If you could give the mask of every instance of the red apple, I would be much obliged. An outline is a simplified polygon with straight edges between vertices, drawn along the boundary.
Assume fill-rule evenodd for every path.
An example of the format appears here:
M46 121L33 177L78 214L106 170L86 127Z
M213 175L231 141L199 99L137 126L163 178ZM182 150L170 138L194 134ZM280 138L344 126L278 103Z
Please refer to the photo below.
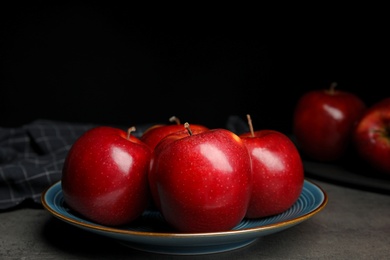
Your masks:
M150 127L141 135L140 140L147 144L153 150L158 143L158 142L166 136L177 131L181 131L185 129L184 124L181 124L179 119L174 116L169 119L171 123L172 122L175 122L176 124L167 125L163 124L160 124L154 125ZM202 130L209 130L206 126L194 124L191 127L193 131Z
M369 107L358 123L353 133L353 141L357 152L363 160L381 173L390 174L390 97L381 100Z
M367 107L362 99L353 93L335 89L337 83L332 83L330 89L322 90L315 90L305 93L298 101L296 105L293 117L293 134L296 139L296 143L301 152L312 159L325 162L337 161L345 155L352 142L352 132L354 127Z
M302 161L298 150L290 138L278 131L265 129L263 130L254 131L251 120L247 114L250 131L239 135L242 140L248 149L252 160L252 179L253 185L250 203L246 215L247 218L256 218L265 217L278 214L283 212L290 208L298 199L302 191L304 183L304 170Z
M190 129L188 124L184 124L183 129L167 135L158 143L154 149L154 154L159 154L160 150L164 149L165 146L175 140L178 139L189 136L189 130L190 132L191 130L190 135L194 135L206 131L203 129L195 129L193 132L192 127ZM161 208L158 192L157 184L156 182L156 178L157 174L149 174L149 186L152 198L152 201L151 206L154 206L157 210L162 211ZM150 166L150 170L154 164L154 158L153 155L151 161Z
M84 133L72 146L68 153L63 167L61 183L65 202L70 208L87 218L99 224L113 226L129 223L139 217L150 203L150 194L147 175L151 158L151 149L137 138L129 133L135 129L133 128L127 133L121 129L105 126L98 126Z
M230 230L244 218L249 203L252 186L252 177L250 157L247 149L239 137L231 131L224 129L213 129L196 133L192 132L189 126L185 124L189 131L168 135L155 148L149 175L150 186L158 194L155 198L156 204L160 206L163 216L170 225L180 232L214 232Z

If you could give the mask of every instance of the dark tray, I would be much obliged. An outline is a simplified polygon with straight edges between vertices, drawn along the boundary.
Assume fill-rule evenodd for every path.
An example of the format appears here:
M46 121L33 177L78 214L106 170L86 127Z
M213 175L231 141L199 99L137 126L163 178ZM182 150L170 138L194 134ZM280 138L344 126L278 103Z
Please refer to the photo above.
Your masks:
M390 175L380 173L365 163L361 159L356 156L350 156L350 157L340 161L332 163L326 163L314 161L303 157L303 160L306 176L333 183L359 189L386 194L390 194Z

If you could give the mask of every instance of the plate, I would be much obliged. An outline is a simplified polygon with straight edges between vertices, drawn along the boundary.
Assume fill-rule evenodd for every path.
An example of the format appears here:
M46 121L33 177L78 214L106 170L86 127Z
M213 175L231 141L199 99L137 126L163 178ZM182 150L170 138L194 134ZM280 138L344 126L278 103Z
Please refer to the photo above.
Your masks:
M41 200L44 207L47 210L54 216L63 221L82 229L117 240L120 244L136 249L149 252L164 254L187 255L197 255L223 252L241 248L255 242L258 238L281 231L296 225L312 217L323 209L327 203L328 199L327 195L323 189L312 182L305 180L302 192L298 200L291 208L280 214L270 217L255 219L245 219L239 223L236 227L231 230L223 232L197 233L177 233L165 222L163 217L158 211L150 210L146 210L138 220L124 226L118 227L110 227L102 225L89 221L67 207L63 197L60 181L52 185L42 193Z

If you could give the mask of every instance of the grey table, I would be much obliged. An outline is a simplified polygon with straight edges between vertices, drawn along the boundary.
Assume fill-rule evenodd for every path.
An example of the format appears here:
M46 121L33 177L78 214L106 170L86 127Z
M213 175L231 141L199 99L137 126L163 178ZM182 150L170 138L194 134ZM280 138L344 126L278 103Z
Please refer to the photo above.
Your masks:
M390 259L390 195L356 189L317 180L309 179L324 189L329 199L327 206L320 212L311 218L297 225L283 231L263 237L248 246L232 251L214 254L193 256L160 255L131 249L105 237L99 236L72 226L57 219L48 212L42 208L26 207L0 213L0 259L130 259L253 259Z

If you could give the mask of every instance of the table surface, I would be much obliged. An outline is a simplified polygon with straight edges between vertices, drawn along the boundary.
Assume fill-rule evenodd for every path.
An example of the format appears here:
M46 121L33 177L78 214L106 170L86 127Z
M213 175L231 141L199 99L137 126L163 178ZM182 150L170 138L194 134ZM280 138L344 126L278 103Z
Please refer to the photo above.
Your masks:
M235 258L248 259L388 259L390 254L390 195L370 191L366 191L314 179L306 178L322 187L328 196L328 203L324 209L309 219L295 226L277 233L264 236L246 247L226 252L206 255L186 256L187 259L231 259ZM108 238L91 233L70 225L54 217L45 209L37 207L24 207L0 213L0 259L135 259L182 259L184 256L172 255L161 255L140 251L126 247Z

